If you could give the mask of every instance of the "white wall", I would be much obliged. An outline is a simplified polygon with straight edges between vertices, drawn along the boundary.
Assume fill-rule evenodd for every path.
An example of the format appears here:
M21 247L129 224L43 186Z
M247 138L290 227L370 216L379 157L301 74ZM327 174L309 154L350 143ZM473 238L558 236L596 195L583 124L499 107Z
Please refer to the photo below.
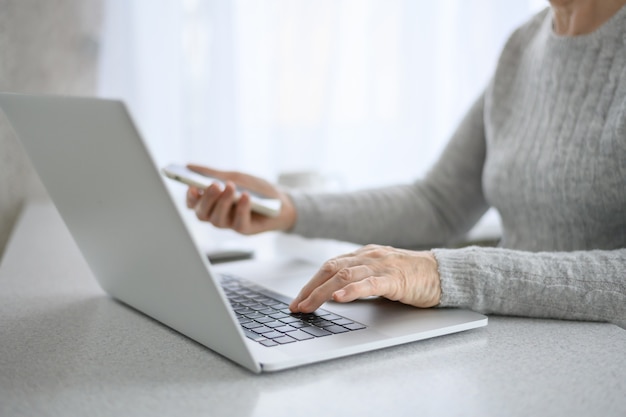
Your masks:
M96 88L98 39L101 16L101 0L0 0L0 91L81 95L94 95ZM20 208L26 198L48 198L37 176L4 117L0 111L0 259Z

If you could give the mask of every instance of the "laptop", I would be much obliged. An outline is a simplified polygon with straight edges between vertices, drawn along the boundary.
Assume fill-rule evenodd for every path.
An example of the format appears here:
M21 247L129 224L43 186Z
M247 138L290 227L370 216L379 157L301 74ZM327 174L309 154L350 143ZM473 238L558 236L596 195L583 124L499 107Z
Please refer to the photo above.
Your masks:
M212 265L195 241L189 225L182 216L162 176L123 102L105 99L0 93L0 106L29 156L50 196L101 287L112 297L155 319L255 373L276 371L485 326L488 318L480 314L462 309L419 309L378 298L361 300L346 304L328 302L312 315L292 315L285 307L318 266L311 264L309 269L288 268L254 276L264 269L249 260L239 270L248 276L226 274L228 265Z

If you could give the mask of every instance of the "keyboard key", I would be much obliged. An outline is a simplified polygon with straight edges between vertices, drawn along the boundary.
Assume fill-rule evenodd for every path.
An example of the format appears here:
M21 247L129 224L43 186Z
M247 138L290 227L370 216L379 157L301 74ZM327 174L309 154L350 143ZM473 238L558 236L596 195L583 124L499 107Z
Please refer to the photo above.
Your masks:
M278 332L274 330L271 331L263 334L263 335L265 338L272 339L276 338L284 336L283 335L283 333Z
M277 313L269 314L269 318L270 317L277 319L281 319L287 317L288 317L288 315L281 312L275 312Z
M260 340L262 341L258 342L267 347L277 346L279 344L271 340Z
M263 324L253 321L249 322L240 324L243 325L241 326L247 329L252 329L256 327L261 327L262 325Z
M332 333L326 330L318 328L313 326L308 326L310 327L304 327L300 329L302 331L312 335L316 337L321 337L331 335Z
M276 321L272 318L268 317L260 317L262 318L257 318L256 321L262 323L266 323Z
M336 324L344 326L348 324L353 324L354 322L350 320L343 318L340 317L340 318L332 320L331 321Z
M273 331L274 330L270 328L265 326L260 326L262 327L258 327L251 329L254 332L258 334L262 334Z
M256 301L249 300L245 300L247 301L240 302L241 305L247 307L251 307L257 304Z
M315 337L313 336L300 330L296 330L296 331L291 332L290 331L289 336L299 341L312 339Z
M343 333L350 331L344 327L337 325L333 325L331 326L325 327L325 331L326 330L334 334Z
M284 333L294 331L296 330L296 328L288 325L286 325L279 327L273 329L275 330Z
M254 341L261 341L265 339L265 337L257 334L251 331L244 329L244 335Z
M297 328L310 327L310 324L303 322L300 321L296 322L292 322L288 324L291 326Z
M358 330L366 328L366 326L359 323L354 323L350 324L347 324L344 326L350 330Z
M288 317L281 318L278 320L284 323L300 322L300 319L290 316L286 316Z
M251 309L247 307L240 307L242 308L238 308L234 309L235 312L244 315L254 313L254 310Z
M296 341L297 340L286 335L285 336L273 339L273 341L278 343L283 344L292 343Z
M257 300L255 301L260 302L260 300L264 300L268 298L260 294L256 293L251 295L248 297L252 300Z
M310 323L318 327L322 328L334 325L334 323L333 322L322 319L317 319L310 322Z

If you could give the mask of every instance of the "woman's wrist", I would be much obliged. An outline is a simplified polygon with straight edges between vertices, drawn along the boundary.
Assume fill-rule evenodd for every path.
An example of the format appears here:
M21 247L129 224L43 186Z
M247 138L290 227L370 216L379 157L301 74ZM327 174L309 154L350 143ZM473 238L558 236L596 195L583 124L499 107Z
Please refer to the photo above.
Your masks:
M293 202L289 196L285 193L283 193L280 198L282 202L281 212L279 216L279 224L277 229L281 231L287 232L294 228L297 218L297 211L295 206Z
M442 296L441 281L439 271L438 262L433 251L427 251L426 254L430 264L427 275L428 284L427 285L432 295L431 300L429 307L434 307L440 304Z

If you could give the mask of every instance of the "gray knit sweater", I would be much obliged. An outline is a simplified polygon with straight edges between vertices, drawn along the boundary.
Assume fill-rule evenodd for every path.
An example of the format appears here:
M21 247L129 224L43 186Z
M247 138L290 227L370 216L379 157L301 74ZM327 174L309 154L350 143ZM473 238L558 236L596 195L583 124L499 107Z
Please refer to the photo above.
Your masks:
M548 8L516 31L506 44L491 83L469 111L440 158L424 179L408 184L342 194L292 194L299 218L292 233L364 243L376 243L408 248L432 247L439 264L442 289L441 306L467 307L485 313L612 322L626 328L626 6L593 34L563 38L552 31L552 12ZM503 234L499 248L444 249L464 235L489 207L495 207L501 215Z

